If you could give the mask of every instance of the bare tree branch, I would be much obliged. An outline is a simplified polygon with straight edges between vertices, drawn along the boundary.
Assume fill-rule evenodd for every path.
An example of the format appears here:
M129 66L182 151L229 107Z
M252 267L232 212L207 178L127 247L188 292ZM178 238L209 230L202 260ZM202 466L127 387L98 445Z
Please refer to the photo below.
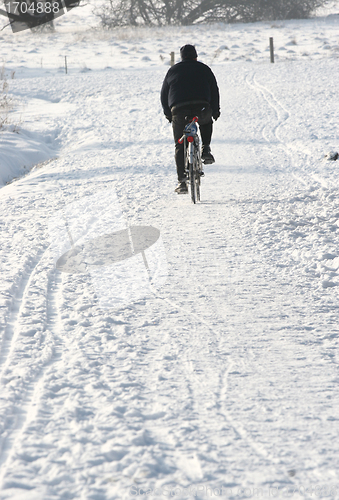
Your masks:
M253 22L267 20L306 18L310 16L315 9L326 4L328 0L107 0L106 4L96 14L101 20L102 25L108 28L131 25L135 26L140 25L155 26L170 25L187 25L205 22Z

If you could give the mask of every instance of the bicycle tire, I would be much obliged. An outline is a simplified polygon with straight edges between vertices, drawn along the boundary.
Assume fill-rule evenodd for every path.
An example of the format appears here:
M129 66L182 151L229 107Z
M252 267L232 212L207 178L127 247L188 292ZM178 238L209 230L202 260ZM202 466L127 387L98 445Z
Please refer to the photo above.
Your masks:
M199 154L196 149L195 154L195 182L196 200L199 201L200 201L200 189L201 175L200 177L201 166L199 160Z
M194 194L194 202L192 198L193 203L200 201L200 177L201 168L199 150L199 143L195 143L193 159L192 179Z
M200 201L200 189L202 165L201 162L200 153L199 138L196 135L193 145L191 140L189 146L185 139L184 147L185 169L186 174L190 187L191 200L195 205L197 201ZM193 156L190 150L193 146ZM191 156L192 155L193 162L190 162Z
M194 150L193 158L193 162L194 163L190 162L190 147L186 147L186 157L185 161L186 169L188 175L188 179L190 187L191 202L192 201L195 205L196 201L195 174L195 167L194 162L195 156L195 152Z
M194 204L196 203L196 191L195 172L194 165L193 163L189 163L189 175L190 185L191 199Z
M198 172L196 175L197 179L196 177L196 197L197 201L200 201L200 176Z

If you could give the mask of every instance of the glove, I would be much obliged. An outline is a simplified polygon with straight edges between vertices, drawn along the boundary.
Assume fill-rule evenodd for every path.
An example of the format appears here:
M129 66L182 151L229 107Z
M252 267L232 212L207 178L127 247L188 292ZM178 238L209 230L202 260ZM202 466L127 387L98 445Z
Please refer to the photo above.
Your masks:
M216 121L220 116L220 111L217 112L213 114L213 119Z
M172 116L169 116L165 115L167 120L169 121L170 124L172 121Z

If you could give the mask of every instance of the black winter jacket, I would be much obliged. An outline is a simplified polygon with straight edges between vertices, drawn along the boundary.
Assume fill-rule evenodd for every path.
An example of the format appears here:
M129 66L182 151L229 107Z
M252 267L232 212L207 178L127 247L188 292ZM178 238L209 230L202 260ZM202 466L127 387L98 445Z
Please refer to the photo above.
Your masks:
M195 60L185 60L176 64L169 69L163 83L161 93L161 101L165 116L171 116L171 108L177 104L190 101L201 100L209 102L211 106L213 116L218 114L220 110L219 95L219 91L215 76L212 71L207 65Z

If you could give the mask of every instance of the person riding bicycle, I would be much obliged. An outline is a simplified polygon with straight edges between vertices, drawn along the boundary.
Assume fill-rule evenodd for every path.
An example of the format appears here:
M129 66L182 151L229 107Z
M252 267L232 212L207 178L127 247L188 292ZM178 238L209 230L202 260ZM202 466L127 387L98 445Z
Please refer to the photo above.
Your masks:
M179 193L187 192L187 187L184 161L184 145L178 143L185 126L194 116L198 116L200 132L202 140L202 161L206 164L214 163L214 158L211 152L210 146L213 128L212 116L216 121L220 115L220 102L219 91L215 76L210 68L201 62L197 61L197 53L194 46L188 44L180 48L181 61L170 68L163 82L161 93L161 102L165 116L172 125L175 144L175 158L179 183L175 191Z

